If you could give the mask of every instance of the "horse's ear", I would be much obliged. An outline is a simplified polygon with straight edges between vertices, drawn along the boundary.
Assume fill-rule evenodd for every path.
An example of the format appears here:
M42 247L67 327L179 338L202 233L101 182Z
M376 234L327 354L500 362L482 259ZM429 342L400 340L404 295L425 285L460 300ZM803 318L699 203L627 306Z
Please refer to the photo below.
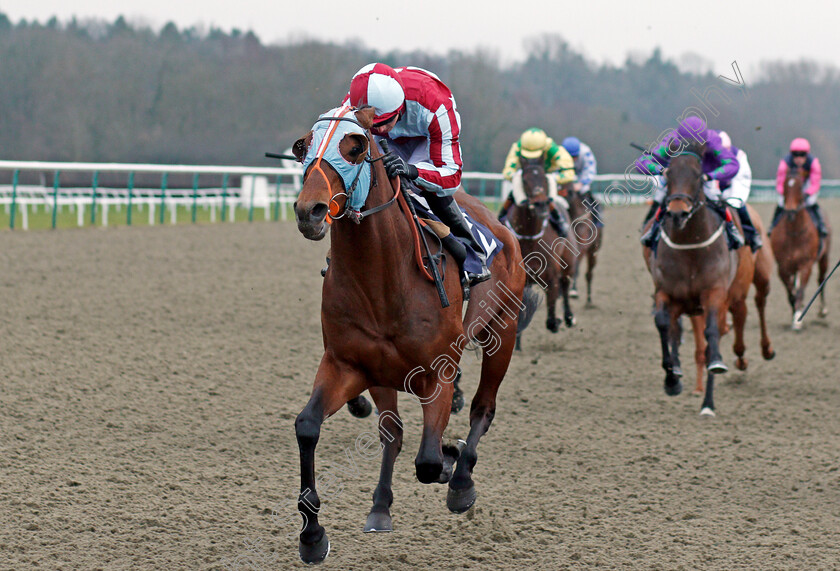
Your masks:
M364 135L357 133L347 133L339 143L339 151L343 158L349 162L355 164L361 164L365 159L368 149L368 138Z
M374 121L375 111L373 107L369 106L364 106L355 112L356 119L357 119L364 129L369 130L372 126Z
M292 151L298 162L302 163L307 153L312 141L313 133L311 130L307 135L299 139L294 143L292 147Z
M669 168L667 167L665 168L664 168L661 174L662 177L667 178L668 172L669 172Z

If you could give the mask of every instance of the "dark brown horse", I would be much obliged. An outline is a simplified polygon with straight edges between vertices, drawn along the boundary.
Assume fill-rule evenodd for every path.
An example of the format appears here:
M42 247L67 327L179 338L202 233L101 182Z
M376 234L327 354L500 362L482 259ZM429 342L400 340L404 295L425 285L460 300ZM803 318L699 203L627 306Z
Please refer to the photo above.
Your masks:
M575 254L568 240L561 238L549 221L549 180L541 159L522 159L522 184L526 200L520 204L515 201L508 211L505 223L518 239L526 269L529 284L536 284L545 290L547 309L546 327L554 333L559 332L560 322L556 315L556 301L562 294L564 319L567 326L571 327L576 323L569 301L569 293L575 262ZM561 216L568 220L568 214L561 206L557 205ZM517 348L521 348L520 339L517 339Z
M587 307L592 305L592 284L594 268L597 262L597 253L602 245L603 235L603 227L597 228L595 224L596 220L593 209L594 205L585 201L580 191L569 188L567 192L567 200L569 204L569 217L574 221L588 220L591 224L575 224L575 236L579 235L578 246L580 253L575 259L573 275L572 292L577 293L577 279L582 259L586 257L587 265L586 273L587 291Z
M455 513L465 512L475 501L476 494L472 476L479 439L488 430L495 413L497 392L507 370L515 342L516 324L525 282L519 247L515 239L478 200L459 190L455 196L473 218L491 229L504 247L492 261L492 278L472 288L471 301L462 320L462 289L455 260L447 254L443 282L451 304L443 310L434 286L423 278L416 261L413 233L400 205L398 181L389 181L369 131L374 109L366 108L344 116L359 123L359 131L346 134L340 141L322 138L318 149L337 145L343 160L373 170L363 213L374 213L366 218L343 216L347 192L341 177L327 162L317 160L308 168L295 210L299 231L309 240L320 240L327 234L327 212L336 218L331 225L331 263L324 280L321 309L324 349L309 401L294 422L301 457L301 490L298 506L305 523L300 535L300 556L307 563L321 562L329 552L329 540L318 520L320 501L316 490L315 451L323 421L367 388L379 410L380 442L357 438L356 447L376 453L382 449L382 468L364 531L391 531L392 482L393 466L402 444L402 424L397 411L397 391L408 391L422 404L424 428L415 464L417 477L422 483L448 482L447 506ZM469 435L463 449L442 446L442 437L449 420L454 379L463 348L472 339L483 348L479 386L471 404ZM294 144L299 160L305 155L312 140L312 133Z
M732 312L735 337L733 349L737 357L736 366L743 371L747 366L743 333L747 313L746 296L755 276L756 256L746 248L730 251L726 242L724 223L720 216L705 205L701 160L706 146L694 143L673 158L665 173L668 190L663 206L662 234L656 256L646 247L643 252L655 285L655 323L659 332L663 356L662 365L666 372L664 387L666 394L674 396L682 391L682 374L678 352L682 330L679 319L683 313L692 316L695 340L695 359L698 369L698 390L703 388L702 370L707 371L704 399L701 410L702 415L714 416L714 375L728 372L719 349L720 337L727 331L726 312ZM765 359L774 357L764 322L763 309L769 286L769 272L757 290L756 299L762 324L762 352ZM767 272L766 259L762 266Z
M803 174L797 169L790 169L784 183L784 213L770 235L771 246L777 263L779 276L787 291L789 302L793 313L792 330L800 330L802 326L800 319L803 308L804 291L809 281L813 265L818 263L818 283L823 281L828 269L830 242L830 227L826 217L826 226L829 230L821 253L817 228L806 209ZM820 316L828 315L825 304L825 289L820 292Z

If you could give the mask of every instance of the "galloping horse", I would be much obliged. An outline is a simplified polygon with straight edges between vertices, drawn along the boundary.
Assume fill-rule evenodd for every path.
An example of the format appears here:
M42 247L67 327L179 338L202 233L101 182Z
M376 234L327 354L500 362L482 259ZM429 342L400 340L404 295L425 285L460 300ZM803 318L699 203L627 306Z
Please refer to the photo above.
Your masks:
M580 248L580 254L576 256L574 265L572 291L577 292L577 278L581 260L585 257L587 261L586 279L587 283L587 305L591 306L592 281L594 268L597 262L597 253L601 247L603 228L597 229L594 223L596 215L593 210L594 205L584 203L581 193L570 188L567 192L567 200L569 204L569 214L571 219L575 221L585 219L592 221L591 228L588 224L581 232Z
M818 282L822 282L828 270L830 243L830 228L826 217L826 225L829 229L822 252L819 251L819 235L815 224L806 209L803 174L797 169L790 169L784 183L784 213L778 223L771 232L770 241L778 267L778 274L787 291L793 314L792 330L800 330L802 326L800 319L803 307L804 290L808 283L814 263L818 263ZM825 290L820 291L820 316L828 315L825 303Z
M370 132L375 110L369 107L354 111L345 106L322 116L307 136L294 143L297 160L313 159L304 175L303 187L294 208L299 231L309 240L321 240L328 231L328 212L331 217L331 262L323 283L321 315L324 349L310 398L295 423L301 461L301 490L298 507L304 519L299 548L302 561L313 564L326 558L330 543L317 517L320 505L315 482L315 450L323 421L367 388L379 410L380 449L371 438L355 445L366 453L383 451L381 474L364 531L391 531L392 477L394 464L402 443L402 424L397 411L397 390L409 391L422 404L424 429L415 464L417 478L423 483L448 482L447 506L458 514L472 507L476 497L472 474L477 458L476 446L494 418L498 388L505 376L515 343L516 324L526 279L517 242L478 200L459 190L455 196L472 218L491 229L504 248L493 258L491 279L472 288L471 301L462 320L462 289L455 260L447 253L443 281L451 304L443 310L434 286L422 277L413 227L401 211L407 206L398 180L389 181ZM449 421L453 381L463 349L470 340L476 340L483 350L479 385L471 404L469 435L464 448L442 447L442 435ZM358 167L353 183L348 185L325 155ZM351 198L364 200L358 210L349 207Z
M757 257L746 248L729 251L724 233L724 221L705 204L701 163L706 145L694 142L673 158L665 173L668 191L661 208L665 209L660 243L656 255L644 247L644 256L655 285L655 323L660 336L663 357L662 366L666 373L664 388L667 395L675 396L682 391L682 374L678 352L682 330L679 318L682 313L690 314L695 338L695 360L697 367L697 391L703 391L703 367L708 373L701 415L714 416L714 375L728 372L719 350L720 336L727 331L726 312L732 312L735 335L733 350L737 356L736 367L743 371L747 368L743 335L747 312L746 297L751 283L756 282L756 302L761 322L763 358L770 359L775 355L767 335L764 312L769 285L768 257L757 264ZM755 275L757 265L761 268L758 280ZM753 212L754 220L760 228L760 221Z
M541 159L522 159L522 186L527 201L515 201L508 211L505 223L518 240L526 267L529 284L536 284L545 289L548 315L545 326L554 333L559 331L560 323L556 315L556 301L562 292L564 320L568 327L572 327L576 322L569 302L569 293L576 257L569 241L561 238L549 222L549 180ZM565 210L556 205L561 211L561 216L567 216ZM521 341L517 338L517 349Z

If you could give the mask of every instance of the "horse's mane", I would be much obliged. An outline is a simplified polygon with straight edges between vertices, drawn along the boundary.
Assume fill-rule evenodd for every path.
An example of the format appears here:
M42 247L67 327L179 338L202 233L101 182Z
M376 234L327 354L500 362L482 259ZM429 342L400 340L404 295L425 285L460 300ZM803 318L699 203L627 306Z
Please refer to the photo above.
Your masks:
M683 152L689 152L693 153L697 155L702 159L704 155L706 148L705 142L700 142L692 138L688 143L688 144L683 150Z

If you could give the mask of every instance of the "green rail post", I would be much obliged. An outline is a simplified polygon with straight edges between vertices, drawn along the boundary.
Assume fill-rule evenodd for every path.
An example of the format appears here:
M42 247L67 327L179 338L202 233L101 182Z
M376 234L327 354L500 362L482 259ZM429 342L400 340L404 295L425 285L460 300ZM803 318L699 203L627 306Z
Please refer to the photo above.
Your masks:
M93 227L95 225L96 211L96 202L98 182L98 171L94 171L93 175L92 184L92 193L91 216L90 222Z
M196 224L197 210L197 192L199 180L199 173L195 173L193 179L193 193L192 216L192 222Z
M15 223L16 209L17 188L19 177L19 170L13 170L12 193L12 200L10 208L10 229L14 230Z
M222 222L226 221L225 220L225 215L227 212L227 195L228 179L228 175L226 172L222 178Z
M248 218L249 222L253 222L254 198L256 182L256 175L252 175L252 179L250 196L249 213Z
M479 195L479 199L483 201L486 201L486 192L485 194L486 186L486 181L483 177L480 181Z
M53 204L51 225L52 229L56 229L57 215L57 206L58 190L60 182L60 171L56 170L54 174Z
M132 225L132 209L134 182L134 172L130 172L128 179L128 194L127 217L127 225L130 226ZM107 208L108 206L104 206Z
M159 222L162 226L164 224L165 206L165 193L167 185L168 173L163 173L161 181L161 198L160 211Z
M279 220L279 203L280 205L279 198L280 188L282 176L278 174L277 181L275 191L274 220L275 222Z

